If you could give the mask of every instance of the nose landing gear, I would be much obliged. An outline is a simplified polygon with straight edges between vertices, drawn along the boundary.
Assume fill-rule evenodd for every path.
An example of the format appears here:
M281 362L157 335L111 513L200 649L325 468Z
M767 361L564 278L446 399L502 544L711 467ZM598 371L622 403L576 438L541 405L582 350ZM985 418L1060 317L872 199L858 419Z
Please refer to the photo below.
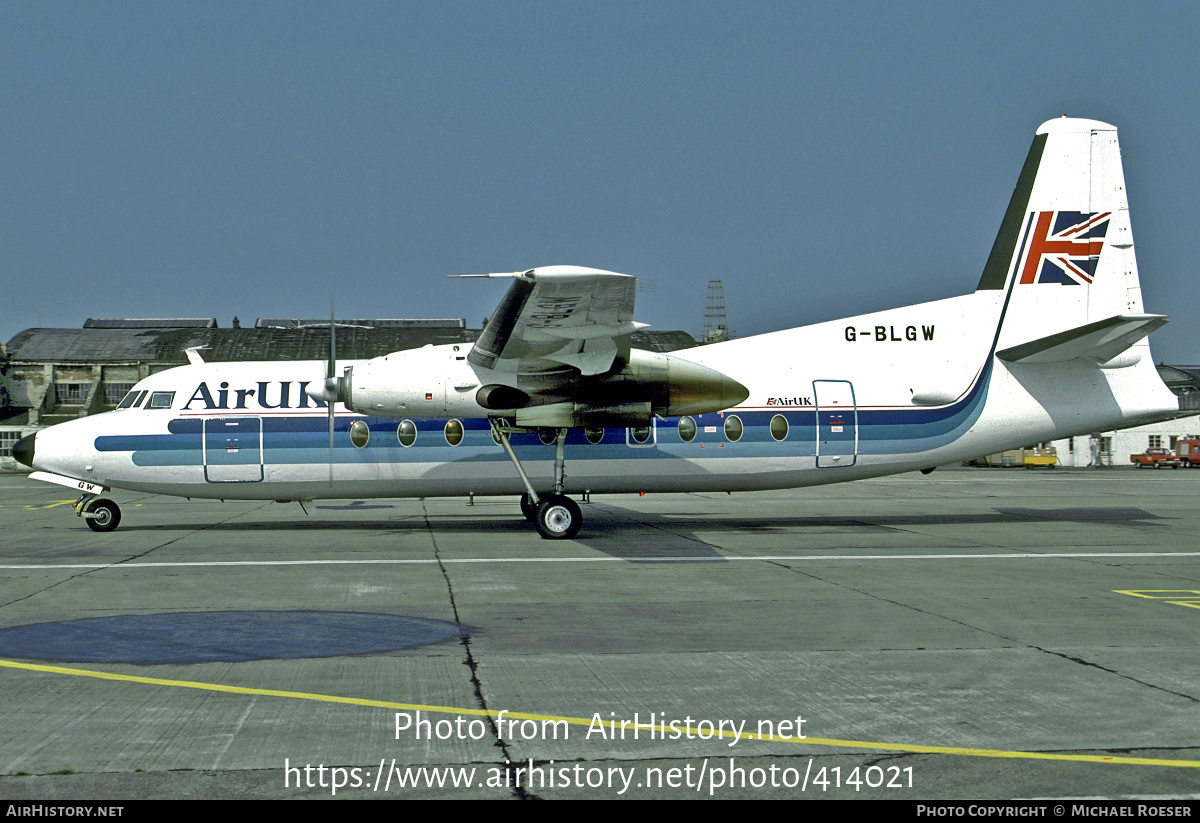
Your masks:
M97 532L111 532L117 528L121 520L121 512L119 507L114 501L104 498L97 498L83 494L75 504L77 514L84 518L89 528Z

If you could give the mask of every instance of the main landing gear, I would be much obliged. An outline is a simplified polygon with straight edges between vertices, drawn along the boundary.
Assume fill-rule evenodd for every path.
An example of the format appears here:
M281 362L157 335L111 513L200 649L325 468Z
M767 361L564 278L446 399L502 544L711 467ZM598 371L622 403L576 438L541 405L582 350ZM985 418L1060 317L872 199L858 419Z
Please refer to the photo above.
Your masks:
M111 532L117 528L121 520L121 512L119 507L114 501L104 498L97 498L92 495L84 494L75 502L75 508L77 515L84 518L89 528L97 532Z
M519 460L516 456L509 441L509 430L507 424L497 418L489 418L492 433L511 459L527 491L522 496L520 502L521 510L526 519L532 522L541 536L546 539L571 539L577 534L582 524L582 514L577 503L563 493L565 473L565 441L568 429L562 428L558 429L555 443L556 447L554 472L555 484L553 493L539 496L535 490Z

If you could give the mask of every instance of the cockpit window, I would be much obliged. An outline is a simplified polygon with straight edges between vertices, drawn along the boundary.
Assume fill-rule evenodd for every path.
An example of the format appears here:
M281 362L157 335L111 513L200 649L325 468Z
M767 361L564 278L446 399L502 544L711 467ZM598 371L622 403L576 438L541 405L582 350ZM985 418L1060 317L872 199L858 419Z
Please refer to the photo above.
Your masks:
M151 396L148 408L153 409L160 409L171 408L175 392L166 392L160 391L158 392L153 392Z
M125 396L117 407L119 409L132 408L136 408L140 407L148 394L148 390L137 390L135 389Z

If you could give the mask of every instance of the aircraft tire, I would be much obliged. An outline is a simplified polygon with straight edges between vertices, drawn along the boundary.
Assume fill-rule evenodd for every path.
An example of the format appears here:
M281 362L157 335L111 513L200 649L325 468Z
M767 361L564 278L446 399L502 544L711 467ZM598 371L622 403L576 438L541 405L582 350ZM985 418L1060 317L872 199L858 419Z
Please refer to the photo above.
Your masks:
M91 502L87 507L87 512L93 516L86 518L88 527L97 532L110 532L117 528L121 519L120 507L113 501L101 498Z
M578 505L571 499L563 495L548 495L542 498L542 502L538 509L534 523L539 533L544 539L571 539L577 534L582 524L582 515Z
M538 507L534 506L528 493L523 493L520 499L520 508L523 515L527 521L532 522L536 520Z

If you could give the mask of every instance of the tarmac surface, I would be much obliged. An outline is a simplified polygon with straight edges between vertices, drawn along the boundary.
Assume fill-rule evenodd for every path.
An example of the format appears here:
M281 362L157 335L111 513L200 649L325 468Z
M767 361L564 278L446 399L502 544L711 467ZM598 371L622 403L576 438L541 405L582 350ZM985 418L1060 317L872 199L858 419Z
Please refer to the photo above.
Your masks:
M71 511L69 490L0 474L0 796L8 799L693 797L950 799L1200 797L1200 472L1107 470L950 469L820 488L761 493L594 497L577 541L545 542L522 519L514 499L447 499L319 502L305 515L297 504L197 502L116 492L124 520L115 533L94 534Z

